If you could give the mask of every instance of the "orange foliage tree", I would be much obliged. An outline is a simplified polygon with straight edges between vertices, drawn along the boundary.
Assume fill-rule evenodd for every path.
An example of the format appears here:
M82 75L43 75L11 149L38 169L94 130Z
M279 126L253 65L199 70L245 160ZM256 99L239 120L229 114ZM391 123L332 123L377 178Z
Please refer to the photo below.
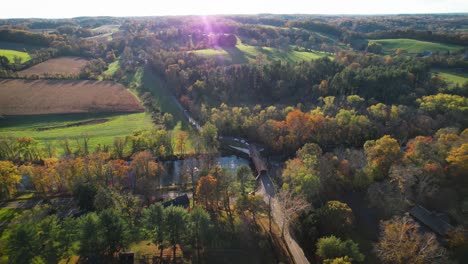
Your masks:
M200 178L198 182L196 194L197 194L197 199L206 210L215 211L217 207L220 197L219 185L219 181L214 177L210 175L208 175Z

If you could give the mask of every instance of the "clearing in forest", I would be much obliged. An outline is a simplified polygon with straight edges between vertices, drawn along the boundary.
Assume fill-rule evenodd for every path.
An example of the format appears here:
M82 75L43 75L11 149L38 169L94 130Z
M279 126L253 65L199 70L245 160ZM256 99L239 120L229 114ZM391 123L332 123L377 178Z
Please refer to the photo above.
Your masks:
M26 69L19 72L20 76L27 76L36 75L40 76L60 74L67 75L78 75L88 62L88 60L82 58L76 57L61 57L57 58L54 58L38 64Z
M11 63L12 63L14 62L14 58L17 57L21 58L21 63L23 63L30 60L31 58L29 54L25 52L14 50L4 49L0 49L0 56L2 56L6 57L9 61Z
M436 74L446 81L450 83L452 86L457 85L461 86L468 82L468 74L463 72L453 71L448 70L444 69L436 69L432 73Z
M145 110L136 97L120 84L108 81L86 81L64 80L20 80L0 80L0 115L28 115L51 114L76 113L122 112L142 112Z
M327 54L320 52L311 52L288 50L282 50L275 48L268 47L252 46L244 44L238 39L236 46L231 48L207 49L198 50L192 51L196 54L203 57L214 58L218 61L225 64L241 64L254 62L260 58L259 55L262 55L264 61L275 61L279 60L289 62L308 61L328 56Z
M451 52L459 50L463 48L462 46L446 44L431 42L422 41L410 39L378 39L376 40L370 40L378 43L382 45L384 51L389 52L393 52L399 48L405 50L410 53L418 53L426 51L437 52L447 52L447 51Z

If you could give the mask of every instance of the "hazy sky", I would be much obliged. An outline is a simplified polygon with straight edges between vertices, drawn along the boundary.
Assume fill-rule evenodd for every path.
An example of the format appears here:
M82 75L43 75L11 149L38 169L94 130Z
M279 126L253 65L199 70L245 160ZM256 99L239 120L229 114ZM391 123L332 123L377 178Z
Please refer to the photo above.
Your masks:
M32 17L45 18L67 18L81 16L149 16L172 15L197 15L220 14L250 14L265 13L288 14L294 13L309 14L388 14L468 12L468 0L319 0L284 0L280 1L272 0L177 0L82 0L75 1L67 0L1 0L0 9L0 18L28 18Z

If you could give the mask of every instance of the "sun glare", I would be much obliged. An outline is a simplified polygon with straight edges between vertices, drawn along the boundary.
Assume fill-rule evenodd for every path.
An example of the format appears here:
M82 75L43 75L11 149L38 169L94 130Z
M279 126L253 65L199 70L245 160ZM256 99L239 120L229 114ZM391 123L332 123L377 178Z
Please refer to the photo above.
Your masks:
M28 17L49 18L65 18L83 16L150 16L173 15L202 15L225 14L253 14L264 13L287 14L384 14L407 13L433 13L468 12L468 2L463 0L420 0L410 1L396 0L392 1L384 0L358 0L352 1L328 0L325 5L324 1L311 0L307 1L301 0L276 1L258 0L248 0L227 1L205 0L152 1L142 0L125 1L121 0L113 1L111 5L106 1L81 0L79 5L75 5L71 8L62 1L58 0L46 0L42 1L30 0L20 1L2 1L2 8L0 12L0 18ZM27 9L23 8L28 5Z

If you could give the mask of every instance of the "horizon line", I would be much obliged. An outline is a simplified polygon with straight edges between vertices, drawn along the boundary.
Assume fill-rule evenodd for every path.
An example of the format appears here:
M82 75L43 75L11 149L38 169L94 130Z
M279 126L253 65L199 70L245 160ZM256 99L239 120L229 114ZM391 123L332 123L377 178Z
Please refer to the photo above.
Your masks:
M344 13L280 13L230 13L208 14L181 14L173 15L169 14L163 15L126 15L122 16L106 15L92 16L94 15L88 15L69 17L0 17L0 20L19 19L55 19L59 20L64 19L92 18L141 18L164 17L179 17L220 16L249 16L272 15L280 16L284 15L297 16L301 15L318 16L395 16L408 15L406 16L415 15L468 15L468 11L461 12L444 12L430 13L426 12L418 13L357 13L350 14Z

